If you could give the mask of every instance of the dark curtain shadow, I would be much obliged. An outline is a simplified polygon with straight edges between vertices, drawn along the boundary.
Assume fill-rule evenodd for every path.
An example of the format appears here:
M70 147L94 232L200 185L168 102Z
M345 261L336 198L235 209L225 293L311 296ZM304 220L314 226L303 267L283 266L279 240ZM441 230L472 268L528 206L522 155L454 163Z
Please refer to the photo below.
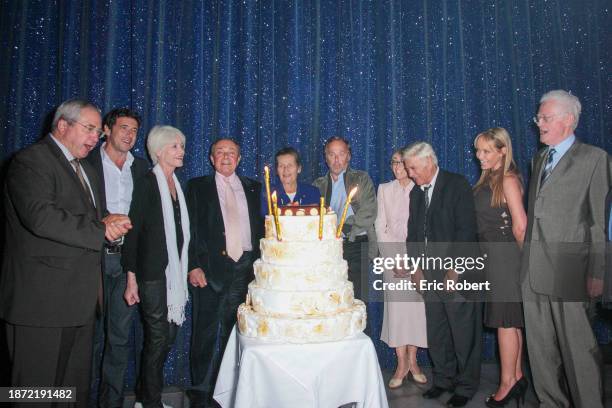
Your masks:
M0 329L0 386L10 386L10 363L5 323L1 320ZM0 166L0 185L4 187L2 189L3 195L1 200L0 198L0 220L2 227L2 231L0 234L0 265L4 264L3 263L6 239L5 234L5 218L4 189L6 174L10 163L14 155L14 153L4 160ZM2 272L2 268L0 268L0 279Z

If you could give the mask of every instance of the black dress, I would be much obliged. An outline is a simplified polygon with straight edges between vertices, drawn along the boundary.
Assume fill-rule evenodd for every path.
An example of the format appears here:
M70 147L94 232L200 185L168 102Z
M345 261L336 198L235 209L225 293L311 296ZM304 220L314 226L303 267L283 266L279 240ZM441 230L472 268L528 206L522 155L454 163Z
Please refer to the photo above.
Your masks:
M478 228L478 237L481 247L482 253L486 255L486 278L490 283L490 289L487 293L484 324L489 327L497 328L524 327L519 276L520 278L521 252L512 233L512 221L510 213L506 205L499 207L491 207L492 189L488 186L483 186L476 191L474 196Z

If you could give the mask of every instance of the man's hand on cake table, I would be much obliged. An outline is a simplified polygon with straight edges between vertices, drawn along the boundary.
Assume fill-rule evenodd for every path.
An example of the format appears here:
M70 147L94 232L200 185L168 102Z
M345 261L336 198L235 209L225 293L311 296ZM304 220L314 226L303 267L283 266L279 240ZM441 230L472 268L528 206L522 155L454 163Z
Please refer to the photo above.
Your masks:
M101 220L105 225L105 237L109 242L115 241L119 239L126 234L132 227L131 221L127 215L121 214L109 214Z
M135 273L128 271L127 274L127 281L126 288L124 294L124 298L127 304L130 306L134 305L135 303L139 303L140 301L138 293L138 285L136 279Z
M206 279L205 274L202 268L195 268L188 272L188 279L191 284L195 287L199 287L203 288L208 285L207 284L207 280Z

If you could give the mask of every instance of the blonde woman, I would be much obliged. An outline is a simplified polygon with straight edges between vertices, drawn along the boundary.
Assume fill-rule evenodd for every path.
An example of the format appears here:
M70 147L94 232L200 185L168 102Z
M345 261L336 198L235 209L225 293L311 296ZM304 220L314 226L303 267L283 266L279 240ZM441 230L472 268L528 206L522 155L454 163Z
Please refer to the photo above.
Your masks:
M520 248L523 243L527 221L526 215L523 205L523 189L520 175L513 160L511 138L504 128L492 128L477 135L474 144L482 172L474 190L479 240L484 253L488 254L487 271L487 279L491 284L485 309L485 325L497 329L501 367L500 384L496 392L487 398L485 402L488 407L501 407L513 400L523 399L527 386L527 381L523 375L521 364L523 345L522 327L524 327L522 306L520 299L519 273L520 269Z
M416 292L393 293L386 291L385 296L383 324L380 339L391 347L395 347L397 358L397 367L395 373L389 383L389 388L399 388L403 383L404 378L411 374L414 381L422 385L428 381L417 363L417 347L427 348L425 309L421 295ZM415 183L409 178L402 160L402 150L398 149L393 154L390 162L395 180L379 185L377 199L377 216L375 225L381 257L394 257L405 252L405 245L409 212L410 193ZM395 271L386 269L383 276L386 282L400 281Z

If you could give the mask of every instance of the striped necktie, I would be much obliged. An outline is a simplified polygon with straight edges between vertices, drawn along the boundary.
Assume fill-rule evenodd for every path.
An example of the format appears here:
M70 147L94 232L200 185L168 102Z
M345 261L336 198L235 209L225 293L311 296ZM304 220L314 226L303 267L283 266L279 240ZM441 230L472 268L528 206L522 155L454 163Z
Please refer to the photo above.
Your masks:
M423 186L423 191L425 195L424 200L425 207L424 228L424 233L425 243L427 243L428 221L428 209L430 205L430 201L429 194L428 192L431 187L430 183L427 185Z
M425 209L427 213L430 204L430 200L428 192L431 187L431 185L430 184L423 186L423 190L425 195Z
M555 155L556 151L554 148L550 148L548 154L544 170L541 176L540 187L543 185L550 175L552 173L553 167L554 153Z

